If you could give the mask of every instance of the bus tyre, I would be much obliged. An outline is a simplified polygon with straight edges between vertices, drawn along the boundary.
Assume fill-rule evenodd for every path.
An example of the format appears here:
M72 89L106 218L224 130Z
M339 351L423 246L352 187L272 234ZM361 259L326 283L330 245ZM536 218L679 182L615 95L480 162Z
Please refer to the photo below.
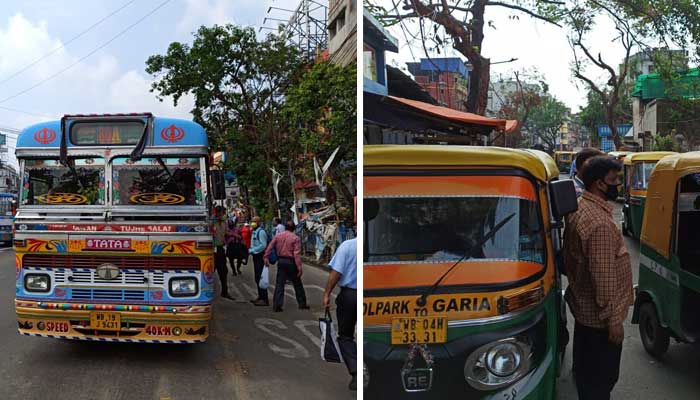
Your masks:
M662 357L669 347L669 334L667 330L661 326L657 314L654 304L651 302L646 302L640 307L639 322L639 328L642 341L646 351L656 358Z

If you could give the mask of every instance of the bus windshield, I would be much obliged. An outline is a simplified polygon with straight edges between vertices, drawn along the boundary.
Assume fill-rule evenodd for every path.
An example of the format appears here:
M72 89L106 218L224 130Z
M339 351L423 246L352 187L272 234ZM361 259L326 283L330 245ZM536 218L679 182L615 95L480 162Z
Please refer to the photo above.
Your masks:
M63 165L56 159L28 159L24 161L24 179L22 187L22 197L21 204L26 205L43 205L47 206L58 205L104 205L104 158L69 158L67 167Z
M172 205L203 205L201 182L200 158L194 157L145 157L138 161L133 161L125 157L113 159L113 205L151 205L155 206Z
M544 264L544 235L536 202L516 197L425 197L408 198L395 197L365 198L365 210L376 210L376 217L367 222L365 260L370 263L423 262L453 262L462 258L467 251L471 250L470 258L527 261ZM515 215L480 248L472 248L500 222L512 214Z

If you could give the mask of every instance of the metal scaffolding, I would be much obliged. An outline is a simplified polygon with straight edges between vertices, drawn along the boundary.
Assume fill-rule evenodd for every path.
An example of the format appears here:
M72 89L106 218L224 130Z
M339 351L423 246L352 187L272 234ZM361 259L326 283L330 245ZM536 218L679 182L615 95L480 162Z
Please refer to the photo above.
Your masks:
M324 4L324 0L317 1L313 0L301 0L297 8L294 10L271 6L268 8L267 13L259 30L265 29L279 32L288 42L297 47L304 56L308 59L313 59L317 57L319 53L327 48L328 42L327 20L328 16L328 6ZM268 21L271 23L277 23L277 27L265 26ZM287 15L289 19L284 19Z

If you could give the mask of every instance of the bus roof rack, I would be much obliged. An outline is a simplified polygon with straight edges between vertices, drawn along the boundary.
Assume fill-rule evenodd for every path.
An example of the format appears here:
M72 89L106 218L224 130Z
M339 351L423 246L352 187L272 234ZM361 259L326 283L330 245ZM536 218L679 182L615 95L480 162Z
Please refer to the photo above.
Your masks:
M109 117L120 116L118 117L125 116L146 116L150 117L154 115L149 112L143 112L139 113L115 113L93 114L64 114L63 118L86 117Z

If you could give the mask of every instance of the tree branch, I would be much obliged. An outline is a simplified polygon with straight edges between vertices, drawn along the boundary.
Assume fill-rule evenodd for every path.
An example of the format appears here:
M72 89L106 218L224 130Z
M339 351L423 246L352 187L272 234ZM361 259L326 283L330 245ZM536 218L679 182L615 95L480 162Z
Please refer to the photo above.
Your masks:
M561 25L553 20L544 16L538 14L534 12L523 7L517 5L504 3L496 1L488 1L485 6L497 6L511 9L519 11L529 15L534 18L547 22L556 26L561 27Z

